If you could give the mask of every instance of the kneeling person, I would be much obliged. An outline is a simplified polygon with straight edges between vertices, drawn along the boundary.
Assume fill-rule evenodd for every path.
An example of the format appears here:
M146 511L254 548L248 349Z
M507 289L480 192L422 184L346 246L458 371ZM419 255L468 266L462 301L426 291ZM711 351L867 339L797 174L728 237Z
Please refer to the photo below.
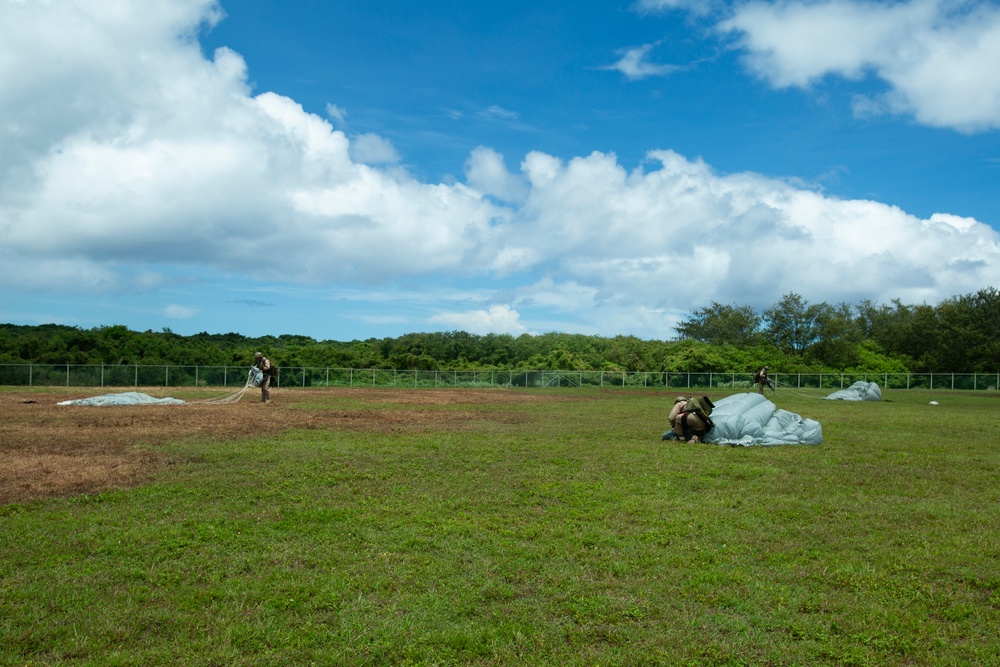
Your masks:
M714 425L711 420L710 415L714 405L707 396L693 398L677 397L669 416L669 421L677 439L693 444L703 441L706 434Z

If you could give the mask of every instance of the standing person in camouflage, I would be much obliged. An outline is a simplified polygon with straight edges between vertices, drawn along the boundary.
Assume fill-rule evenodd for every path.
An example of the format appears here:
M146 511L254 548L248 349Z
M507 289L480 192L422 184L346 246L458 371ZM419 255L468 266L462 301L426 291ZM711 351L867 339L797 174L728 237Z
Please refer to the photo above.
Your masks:
M771 387L772 391L774 390L774 385L768 377L768 366L765 365L754 374L754 381L758 386L758 391L762 396L764 393L764 387L767 386Z
M275 368L271 362L260 352L256 352L254 367L259 369L262 373L263 377L260 383L261 395L261 402L266 403L270 402L270 387L272 379L275 374Z

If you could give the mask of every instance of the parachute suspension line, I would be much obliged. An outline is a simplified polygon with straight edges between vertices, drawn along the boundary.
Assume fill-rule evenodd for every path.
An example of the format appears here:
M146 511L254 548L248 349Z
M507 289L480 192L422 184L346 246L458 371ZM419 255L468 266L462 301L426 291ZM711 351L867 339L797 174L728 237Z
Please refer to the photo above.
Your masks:
M805 398L817 398L817 396L807 390L803 390L791 384L788 384L779 380L780 381L776 381L777 386L785 392L790 393Z
M224 405L238 402L247 391L258 386L262 375L257 370L252 368L248 374L247 382L243 388L237 392L231 395L219 398L191 401L191 403L210 405Z

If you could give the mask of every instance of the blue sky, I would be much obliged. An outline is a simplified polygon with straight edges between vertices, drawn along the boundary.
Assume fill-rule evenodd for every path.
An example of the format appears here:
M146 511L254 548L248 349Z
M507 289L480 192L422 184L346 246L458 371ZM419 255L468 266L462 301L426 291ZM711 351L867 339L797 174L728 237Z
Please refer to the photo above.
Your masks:
M490 2L121 0L0 0L0 259L7 270L0 286L0 321L21 324L112 325L182 333L303 334L319 339L350 340L444 330L508 333L567 332L669 339L678 320L713 301L767 308L792 291L811 301L932 303L1000 282L1000 3L962 0L722 2L679 0L585 3L550 0Z

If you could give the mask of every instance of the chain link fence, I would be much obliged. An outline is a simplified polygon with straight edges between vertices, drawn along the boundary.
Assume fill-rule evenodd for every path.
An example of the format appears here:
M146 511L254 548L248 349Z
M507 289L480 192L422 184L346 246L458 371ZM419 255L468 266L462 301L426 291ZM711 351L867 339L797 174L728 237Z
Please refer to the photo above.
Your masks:
M282 367L275 387L329 387L474 388L505 387L549 388L589 387L673 389L710 388L754 388L751 372L663 372L518 370L408 370L313 367ZM246 383L249 367L237 366L32 364L0 364L0 386L47 387L243 387ZM882 389L922 389L995 390L1000 384L1000 373L771 373L770 377L781 387L836 390L845 388L857 381L876 382Z

